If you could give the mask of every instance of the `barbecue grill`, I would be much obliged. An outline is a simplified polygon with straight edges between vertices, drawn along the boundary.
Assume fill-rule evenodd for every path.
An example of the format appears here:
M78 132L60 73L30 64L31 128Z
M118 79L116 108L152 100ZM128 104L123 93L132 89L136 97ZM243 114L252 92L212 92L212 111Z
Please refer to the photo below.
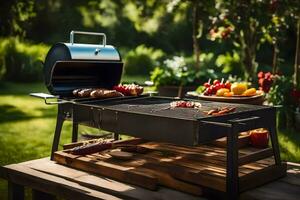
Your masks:
M237 144L238 136L240 132L258 128L267 128L270 133L275 162L277 165L281 165L276 130L276 111L274 107L252 105L232 104L194 100L202 104L201 109L177 108L170 108L170 103L179 98L162 97L158 96L120 97L107 99L77 98L72 97L72 90L78 88L111 88L120 82L123 66L120 55L116 49L112 46L106 45L106 36L102 33L92 33L72 31L70 35L70 43L58 43L51 48L46 58L44 66L45 83L51 95L36 93L31 95L38 97L44 98L47 104L58 104L58 110L56 128L52 148L51 159L53 158L53 154L58 148L59 140L62 127L64 121L69 120L73 121L72 142L77 142L78 128L79 124L101 129L115 133L115 139L118 139L118 134L123 133L148 140L168 142L180 145L187 145L192 146L209 142L222 137L227 137L227 190L231 196L238 195L238 148ZM99 35L103 37L103 43L98 45L74 44L74 34L80 34ZM222 106L232 106L236 107L236 111L220 116L210 116L204 113L203 111ZM49 101L49 98L58 98L58 101Z
M62 127L65 120L72 120L73 116L73 105L78 102L85 101L92 101L95 99L89 98L75 98L72 94L72 90L80 88L105 88L110 89L115 85L119 84L123 69L123 64L121 56L115 47L106 44L106 36L104 33L100 33L76 31L70 31L70 43L57 43L50 49L46 57L44 65L44 73L45 85L51 94L37 93L33 93L30 95L44 99L46 104L58 104L58 110L56 128L52 148L51 158L53 157L53 153L58 149L59 140ZM100 36L102 37L102 44L85 44L75 43L74 39L76 34ZM77 141L78 131L78 124L73 122L72 140L73 142ZM50 99L57 99L57 101L53 100Z

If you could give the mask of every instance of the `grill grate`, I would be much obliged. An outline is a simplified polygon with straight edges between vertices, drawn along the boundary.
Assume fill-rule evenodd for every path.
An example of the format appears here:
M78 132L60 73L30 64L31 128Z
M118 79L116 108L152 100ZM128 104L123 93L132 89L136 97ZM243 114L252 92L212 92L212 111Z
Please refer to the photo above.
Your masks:
M200 101L196 101L202 103L202 107L200 109L188 108L170 108L170 102L178 100L173 98L153 97L145 97L143 98L129 99L125 100L107 101L103 102L97 101L85 103L92 106L96 106L103 107L109 109L128 112L134 112L142 114L159 116L162 117L178 118L180 119L193 120L206 118L210 117L202 111L206 111L220 107L228 106L228 104L216 102ZM230 114L248 111L258 110L260 107L265 108L262 106L255 106L239 104L233 104L229 106L236 107L236 110ZM197 100L190 100L195 101Z

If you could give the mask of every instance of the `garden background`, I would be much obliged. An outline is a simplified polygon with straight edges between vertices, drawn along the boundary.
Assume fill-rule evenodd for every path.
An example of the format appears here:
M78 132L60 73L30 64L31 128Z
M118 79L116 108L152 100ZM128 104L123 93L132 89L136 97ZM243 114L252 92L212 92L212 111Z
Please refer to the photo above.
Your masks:
M209 79L217 79L247 80L255 86L267 87L268 92L267 99L270 104L279 105L278 112L278 127L281 152L283 159L300 163L300 132L295 130L295 111L299 109L299 63L300 1L286 0L216 0L212 1L190 0L76 0L12 0L0 2L0 165L4 165L42 157L49 156L56 119L56 106L47 106L41 101L28 96L29 92L47 92L43 82L43 62L47 52L51 46L57 42L68 42L70 30L77 30L99 32L104 32L107 36L107 43L116 46L121 54L125 63L125 69L122 81L142 83L152 78L156 86L170 83L170 78L168 74L158 75L165 64L164 60L179 56L184 58L187 67L193 69L191 73L183 74L188 81L180 84L200 86ZM70 138L71 124L66 122L63 129L61 144L69 142ZM256 74L261 71L272 73L272 81L260 83ZM99 38L95 37L77 36L75 40L84 43L99 43ZM6 181L0 181L0 199L6 198ZM97 133L97 130L80 127L80 132Z

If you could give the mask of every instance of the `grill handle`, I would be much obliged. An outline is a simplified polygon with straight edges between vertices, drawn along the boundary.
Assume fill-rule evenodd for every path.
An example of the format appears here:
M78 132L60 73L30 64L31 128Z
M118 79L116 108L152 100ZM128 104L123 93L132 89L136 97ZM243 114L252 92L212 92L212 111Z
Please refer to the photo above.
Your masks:
M59 98L60 97L49 94L43 93L30 93L29 95L33 97L35 97L39 98L44 99L45 103L45 104L49 105L53 105L60 104L69 103L69 101L67 101L59 99ZM56 99L56 101L47 101L50 99Z
M74 36L75 34L90 35L94 35L101 36L103 37L102 44L105 48L106 44L106 35L104 33L92 32L76 31L71 31L70 34L70 42L73 46L74 42Z

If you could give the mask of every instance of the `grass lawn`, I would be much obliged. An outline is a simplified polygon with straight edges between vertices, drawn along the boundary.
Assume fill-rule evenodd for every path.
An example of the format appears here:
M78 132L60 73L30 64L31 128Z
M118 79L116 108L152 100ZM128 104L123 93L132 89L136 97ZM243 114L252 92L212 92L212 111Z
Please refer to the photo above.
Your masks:
M31 92L48 92L42 83L28 84L0 83L0 165L5 165L43 157L49 156L56 119L57 106L49 106L44 104L43 100L27 96ZM289 161L300 162L300 134L294 131L280 131L279 136L282 158ZM63 128L61 140L61 144L70 142L71 128L71 122L66 122ZM7 189L6 181L0 179L0 199L6 199ZM131 81L142 82L147 79L143 77L125 77L124 79L129 82ZM92 129L80 126L79 132L87 132Z

